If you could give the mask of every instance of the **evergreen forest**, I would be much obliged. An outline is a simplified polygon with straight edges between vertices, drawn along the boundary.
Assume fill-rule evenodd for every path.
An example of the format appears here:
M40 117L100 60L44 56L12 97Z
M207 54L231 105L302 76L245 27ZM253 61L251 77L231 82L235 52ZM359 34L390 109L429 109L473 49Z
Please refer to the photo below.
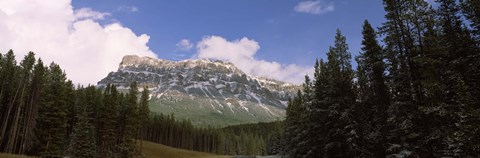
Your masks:
M352 57L346 37L337 28L333 45L326 50L327 58L315 60L313 76L306 76L302 87L294 98L289 99L285 120L266 123L244 124L220 128L193 126L191 121L176 118L173 114L169 115L153 113L149 110L149 87L132 82L128 91L124 92L109 84L105 87L75 85L66 76L66 72L56 63L46 64L31 51L18 63L13 50L0 55L0 153L6 153L46 157L142 157L142 141L148 141L183 149L229 155L287 155L292 158L351 157L480 157L480 0L437 0L434 7L423 0L383 0L386 21L379 26L372 26L367 19L363 22L361 50L358 56Z
M316 60L314 76L311 80L307 75L301 92L289 102L285 127L286 154L293 158L302 157L474 157L480 157L480 21L480 0L436 0L438 6L434 8L423 0L383 0L386 22L376 28L366 20L363 25L362 51L355 59L358 64L355 71L352 67L351 56L345 36L337 29L334 44L327 53L328 58Z

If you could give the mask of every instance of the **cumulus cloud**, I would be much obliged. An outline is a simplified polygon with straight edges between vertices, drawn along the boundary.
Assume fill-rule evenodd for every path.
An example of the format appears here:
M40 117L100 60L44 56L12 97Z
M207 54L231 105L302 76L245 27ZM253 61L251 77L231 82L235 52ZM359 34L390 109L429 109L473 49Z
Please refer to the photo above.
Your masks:
M327 3L320 0L316 0L318 1L303 1L297 4L294 8L295 11L297 12L315 14L321 14L326 13L332 11L334 11L335 8L333 3Z
M178 50L185 51L191 50L193 48L193 44L187 39L183 39L176 44Z
M70 0L57 0L53 1L37 0L1 0L0 5L0 51L4 53L9 49L13 49L17 56L17 60L21 60L25 54L29 51L35 52L37 57L40 57L47 63L54 61L59 64L66 71L68 78L73 80L75 83L86 84L94 84L104 77L111 71L116 70L123 56L129 54L135 54L141 56L147 56L156 57L155 53L152 52L147 45L150 36L144 34L140 35L136 35L132 30L117 23L112 23L103 25L95 21L108 17L110 13L104 13L85 8L74 10Z
M294 64L286 65L275 62L256 59L255 55L260 48L260 45L255 40L246 38L246 37L228 42L225 38L218 36L207 36L197 43L197 52L196 57L201 58L222 60L231 62L247 74L271 78L284 81L288 81L294 83L302 83L304 80L304 75L313 73L313 68L300 66Z

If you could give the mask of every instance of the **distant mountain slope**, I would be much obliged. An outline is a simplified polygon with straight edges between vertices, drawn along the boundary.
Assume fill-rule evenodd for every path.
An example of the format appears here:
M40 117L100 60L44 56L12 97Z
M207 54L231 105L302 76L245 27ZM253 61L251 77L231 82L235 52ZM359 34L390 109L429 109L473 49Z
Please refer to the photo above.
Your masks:
M151 92L151 110L155 112L160 112L166 114L174 113L177 118L191 119L194 124L201 125L207 125L222 126L236 124L272 121L284 118L288 98L292 97L300 87L289 83L257 77L249 76L229 62L203 60L187 60L177 62L147 57L129 56L124 57L117 71L109 73L107 77L98 82L98 86L104 86L108 83L114 84L120 89L127 89L129 84L134 81L140 84L148 86Z

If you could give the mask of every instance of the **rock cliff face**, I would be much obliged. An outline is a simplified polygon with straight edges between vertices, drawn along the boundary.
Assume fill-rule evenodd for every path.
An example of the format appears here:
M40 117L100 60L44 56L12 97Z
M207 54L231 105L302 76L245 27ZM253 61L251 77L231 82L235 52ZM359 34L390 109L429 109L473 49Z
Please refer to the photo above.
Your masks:
M201 125L205 125L222 126L236 124L272 121L284 118L288 98L292 97L300 87L289 83L264 78L248 76L234 65L228 62L203 60L186 60L177 62L147 57L129 56L124 57L117 71L109 73L107 77L98 82L98 86L102 87L108 83L116 85L119 90L126 90L131 82L135 81L139 83L140 87L147 86L151 92L151 102L150 109L154 112L168 114L173 113L177 118L190 119L194 124Z

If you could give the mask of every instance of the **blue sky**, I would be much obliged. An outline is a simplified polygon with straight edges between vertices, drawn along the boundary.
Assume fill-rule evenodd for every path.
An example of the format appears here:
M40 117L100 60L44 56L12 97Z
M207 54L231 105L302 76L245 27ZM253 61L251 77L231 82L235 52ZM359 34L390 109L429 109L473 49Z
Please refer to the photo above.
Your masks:
M191 58L196 52L196 48L185 51L179 50L176 45L181 39L188 39L193 45L206 36L215 35L223 37L228 40L233 40L245 37L257 41L260 47L254 58L269 61L276 61L282 64L295 64L305 66L312 66L315 58L324 58L329 46L332 45L336 28L340 28L347 37L347 41L350 45L350 50L355 56L360 51L361 35L361 27L363 20L367 19L375 26L379 26L383 21L384 14L382 2L378 0L322 0L320 5L333 5L334 9L325 13L315 14L295 11L294 7L303 1L291 0L179 0L172 1L157 0L153 1L139 0L74 0L72 4L74 8L82 8L87 7L97 11L110 13L111 17L105 20L105 24L114 20L131 29L137 34L146 34L150 36L148 44L151 50L157 54L159 58L174 60L180 60Z
M367 19L377 28L384 20L383 3L379 0L188 0L150 0L23 0L0 0L0 51L5 52L12 48L16 53L18 61L29 51L33 51L47 63L54 61L66 70L67 77L80 84L95 84L110 72L116 70L124 55L134 55L155 57L169 60L200 59L222 60L231 62L249 75L265 77L300 84L306 74L312 74L315 58L325 58L328 47L334 43L335 30L339 28L347 38L351 53L355 56L360 50L362 22Z

